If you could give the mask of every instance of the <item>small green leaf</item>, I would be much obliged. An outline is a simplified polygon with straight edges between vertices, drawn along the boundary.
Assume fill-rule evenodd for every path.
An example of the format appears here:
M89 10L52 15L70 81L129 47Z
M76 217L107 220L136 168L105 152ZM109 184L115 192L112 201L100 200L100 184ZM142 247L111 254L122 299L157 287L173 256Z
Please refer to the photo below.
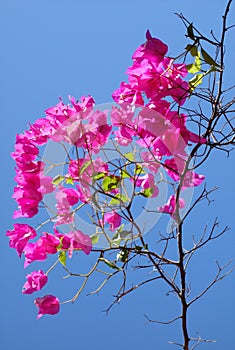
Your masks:
M70 178L66 178L66 184L70 184L73 185L74 184L74 180L73 179L69 177Z
M216 66L219 67L219 66L211 56L202 48L201 49L202 56L206 63L207 63L212 66Z
M121 172L121 176L123 179L126 178L131 178L131 175L124 169L122 169Z
M120 235L124 227L124 224L122 224L122 225L118 227L112 238L112 242L115 241L114 243L117 244L117 240L118 240L120 241L119 244L121 241L123 239L120 239Z
M60 239L60 243L58 247L57 245L57 250L58 252L62 249L64 236L63 235Z
M188 44L185 48L186 51L190 51L193 46L194 45Z
M194 63L187 65L186 68L187 69L189 73L194 74L200 71L201 71L201 64L200 53L198 50L197 55L195 58Z
M127 203L129 199L124 195L119 193L115 195L115 198L112 198L111 202L110 200L110 205L115 205L122 204L122 202Z
M124 239L132 233L132 231L131 231L124 230L120 232L120 238L123 239Z
M115 233L112 238L112 242L116 243L116 240L120 240L120 242L123 240L133 232L131 231L124 230L122 231L120 230L120 226ZM122 226L124 226L123 224Z
M199 74L195 75L189 82L190 88L191 93L198 85L202 84L202 81L204 74Z
M124 224L123 224L117 228L116 233L120 234L122 231L124 227Z
M133 160L134 162L134 154L130 152L126 153L122 155L127 159L132 162Z
M193 23L191 23L187 28L187 34L190 39L194 40L195 38L193 30Z
M94 235L93 235L90 237L92 242L92 245L94 245L98 243L100 236L96 234Z
M199 56L200 58L200 52L198 50L197 46L192 46L190 50L191 55L194 57Z
M92 161L87 161L82 167L80 171L80 175L81 174L92 164Z
M120 182L120 177L112 175L108 176L103 180L102 186L105 192L106 191L110 191L117 188L118 186L119 188Z
M61 264L65 267L66 267L66 251L61 251L59 254L59 260Z
M113 269L120 270L121 270L114 262L107 260L109 259L103 258L98 259L101 261L102 261L108 266Z
M138 254L139 253L142 251L143 247L139 246L135 246L135 250Z
M99 180L105 177L106 174L103 172L98 172L93 174L93 179L95 180Z
M145 188L147 189L143 189L145 190L139 193L139 194L147 198L153 197L152 196L154 192L154 188Z
M145 174L145 171L144 171L142 166L140 164L136 164L135 174L137 175L144 174Z
M64 179L64 176L60 175L58 175L54 177L52 183L52 184L57 185L61 183Z
M129 255L128 249L123 248L117 255L117 260L121 260L120 261L125 263L128 259L128 255Z

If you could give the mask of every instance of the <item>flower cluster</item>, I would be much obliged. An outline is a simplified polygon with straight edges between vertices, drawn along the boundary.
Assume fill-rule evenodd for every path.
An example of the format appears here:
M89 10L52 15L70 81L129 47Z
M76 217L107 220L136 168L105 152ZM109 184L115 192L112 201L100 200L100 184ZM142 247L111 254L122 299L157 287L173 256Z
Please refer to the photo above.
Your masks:
M13 196L18 205L13 218L33 218L38 212L40 207L45 207L44 200L46 195L53 195L56 203L53 209L55 214L49 222L53 224L52 232L40 232L42 225L35 229L26 224L16 223L13 230L7 231L11 247L16 249L20 257L24 254L26 267L35 261L45 261L49 255L58 254L59 258L66 255L71 259L74 250L89 254L92 249L92 240L90 236L76 227L75 215L81 206L90 205L93 211L93 223L97 233L106 237L106 231L118 233L127 217L123 213L129 202L139 195L153 199L158 196L159 190L156 178L160 168L164 168L170 179L175 184L181 183L181 189L197 186L204 180L204 176L186 168L187 160L186 147L191 143L205 143L206 139L188 130L186 125L187 116L178 112L188 96L189 88L188 83L184 79L187 73L185 64L175 63L174 59L166 56L169 47L160 40L152 37L149 31L146 32L146 42L133 53L133 64L127 71L129 83L123 82L113 94L113 98L117 105L112 108L109 120L108 111L95 110L95 101L91 96L83 97L78 101L71 97L69 106L60 101L57 105L46 110L45 117L37 120L23 134L17 135L15 149L12 156L16 163L16 184ZM39 148L51 141L61 144L66 150L67 158L64 163L65 173L49 176L51 168L56 168L56 164L52 165L42 161ZM27 280L23 287L23 293L27 295L40 290L48 283L48 274L40 270L27 274ZM51 294L35 300L35 304L39 309L38 318L45 314L55 314L59 312L60 304L59 299ZM176 212L185 206L184 200L180 198L177 206L175 195L171 195L167 203L155 210L169 214L176 220ZM119 155L119 161L112 161L107 158L104 150L110 139L116 145L114 149ZM119 149L134 144L139 147L138 154L121 153ZM59 228L65 224L70 228L67 233L61 233ZM67 151L66 144L73 148L74 153ZM127 188L132 188L129 197ZM172 110L172 104L177 106Z
M142 94L143 92L151 102L159 101L168 96L172 97L174 101L182 105L187 98L189 89L188 83L182 79L187 75L187 70L185 64L175 64L173 59L165 56L168 50L168 46L160 40L152 37L149 31L146 32L146 42L137 49L132 56L133 64L127 71L129 83L122 82L119 89L113 93L113 98L117 103L121 103L125 102L130 103L134 102L139 105L144 105L144 100Z

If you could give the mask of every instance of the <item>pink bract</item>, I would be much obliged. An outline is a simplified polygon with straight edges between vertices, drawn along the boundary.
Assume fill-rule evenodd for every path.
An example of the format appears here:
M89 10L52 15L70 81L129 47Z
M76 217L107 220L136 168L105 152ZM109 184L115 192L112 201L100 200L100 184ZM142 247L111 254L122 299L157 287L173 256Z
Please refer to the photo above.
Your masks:
M161 40L152 37L149 30L147 30L146 35L146 37L147 41L138 48L137 49L134 53L132 57L133 60L135 60L139 61L145 59L147 59L157 64L158 64L162 61L168 50L168 48L166 44L164 44Z
M77 230L69 233L68 235L71 239L71 245L69 249L69 255L72 256L72 253L74 249L81 249L85 254L89 255L91 251L92 247L92 243L91 238L87 235L86 235L79 230Z
M104 223L109 223L110 225L110 230L113 231L121 225L121 216L117 213L114 211L110 212L108 212L104 214Z
M41 318L43 315L47 314L54 315L58 313L60 309L60 303L58 298L52 295L45 295L44 297L38 298L34 301L34 304L39 308L38 313L37 319Z
M158 208L159 211L163 213L167 213L171 215L174 219L175 215L176 209L176 200L175 195L171 195L167 203L163 206ZM179 208L183 208L185 206L185 202L184 199L180 198L179 201Z
M20 258L25 247L29 240L35 238L37 234L35 230L30 226L26 224L14 224L14 229L12 230L8 230L6 234L10 239L9 243L10 247L15 248Z
M48 279L47 275L41 270L37 271L34 271L26 276L27 280L23 287L22 293L25 294L32 294L32 293L42 289L46 283L47 283Z

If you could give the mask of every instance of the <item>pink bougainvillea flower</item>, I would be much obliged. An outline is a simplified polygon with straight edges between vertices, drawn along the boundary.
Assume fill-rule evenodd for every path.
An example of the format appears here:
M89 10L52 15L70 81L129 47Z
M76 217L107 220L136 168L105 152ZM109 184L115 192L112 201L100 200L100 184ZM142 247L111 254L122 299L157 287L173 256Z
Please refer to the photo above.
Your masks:
M66 196L66 198L68 202L71 206L75 205L78 201L79 200L79 196L76 190L70 188L66 188L62 190L64 191L63 192Z
M11 153L13 159L15 160L17 165L19 164L17 163L27 163L33 161L37 156L39 152L39 150L26 136L21 134L22 135L17 135L16 139L15 150L12 154Z
M35 216L38 212L38 206L44 195L40 191L40 179L42 171L45 164L39 161L34 162L30 162L32 161L24 163L17 163L19 168L15 170L17 174L15 178L18 184L14 189L14 193L12 197L15 199L18 204L18 210L14 212L13 218L26 217L26 218Z
M121 225L121 216L114 211L110 212L106 212L104 215L103 223L109 223L110 225L110 230L113 231Z
M34 301L34 304L39 308L38 313L37 319L41 318L43 315L47 314L54 315L58 313L60 309L60 303L58 298L52 295L45 295L44 297L38 298Z
M120 84L120 88L114 91L112 95L113 100L117 103L120 104L127 103L137 105L144 105L144 101L141 93L138 89L138 86L136 86L136 88L127 83L123 82Z
M188 171L185 176L183 183L182 189L190 187L198 186L204 181L205 177L204 175L196 174L196 173L192 171Z
M124 104L124 105L120 107L112 106L111 115L111 121L114 126L128 125L132 125L132 119L134 115L134 113L133 108L128 105L130 104Z
M76 111L77 112L81 112L81 111L85 112L85 111L93 108L95 104L95 102L92 96L90 95L86 96L82 96L79 101L76 101L74 97L70 97L70 100L74 107Z
M24 249L25 257L25 261L24 266L25 268L34 261L42 261L46 260L47 256L47 254L53 254L57 253L58 249L56 249L60 246L61 242L60 239L61 238L56 235L50 234L46 232L44 232L42 236L35 242L27 244Z
M148 196L153 198L157 196L159 192L159 191L156 185L155 186L154 175L150 173L140 176L138 176L135 182L135 183L137 187L141 187L145 190L147 189L151 189L151 193L148 194Z
M171 91L171 95L174 101L175 101L181 106L185 103L187 96L188 98L189 92L189 86L188 82L184 81L181 80L183 79L177 79L179 80L174 82L176 83L172 86Z
M152 37L149 30L147 30L146 35L146 37L147 41L138 48L137 49L134 53L132 57L133 60L140 60L147 59L157 64L158 64L162 61L168 50L168 48L166 44L164 44L161 40Z
M71 245L69 249L69 255L71 258L73 250L80 249L86 254L89 255L91 251L92 247L92 242L90 237L79 230L75 230L67 234L67 236L71 238Z
M16 249L19 256L21 257L23 251L25 247L29 240L35 238L37 234L35 230L30 226L26 224L14 224L14 229L12 230L8 230L6 234L10 239L9 243L10 247L14 248Z
M89 158L80 158L76 160L70 160L69 166L68 169L68 177L70 177L74 180L72 181L78 181L79 179L80 173L83 168L83 166L90 161Z
M180 176L183 172L185 164L185 161L179 158L173 158L165 160L165 166L166 164L165 170L174 181L178 181L180 180ZM189 172L188 170L184 176L182 187L182 190L186 188L191 187L197 186L201 184L204 181L205 177L204 175L200 175L190 170Z
M25 136L35 144L40 145L38 146L44 145L53 134L53 128L48 120L44 118L41 118L37 120L31 125L30 126L29 130L25 132Z
M141 152L140 156L144 162L143 161L142 166L147 168L151 171L155 173L157 173L160 167L160 163L159 162L157 162L161 160L161 156L157 155L154 155L149 152Z
M26 276L27 280L23 287L22 292L24 294L31 294L36 291L41 290L47 282L48 280L48 278L46 274L41 270L37 271L34 271Z
M120 145L125 146L126 146L132 142L132 138L135 133L135 131L132 126L131 128L129 125L121 125L118 130L114 131L115 136L116 135L115 139Z
M175 195L171 195L167 203L163 206L158 208L159 211L163 213L167 213L171 215L174 219L175 218L176 204L176 200ZM185 202L184 199L180 198L179 201L179 208L183 208L185 206Z
M185 162L179 158L169 158L171 159L166 159L164 163L167 166L165 167L164 167L166 171L169 175L174 181L179 181L180 179L180 173L181 175L184 169L185 163Z
M73 221L73 213L71 210L72 206L76 204L78 201L80 197L79 192L73 189L67 188L60 186L58 190L55 195L57 202L56 206L57 210L57 215L56 224L59 225L69 223Z
M37 243L39 247L40 246L42 246L44 248L44 252L47 254L53 254L57 253L57 248L60 244L60 238L52 234L46 233L48 232L43 232L43 236L40 237Z
M60 241L60 246L58 248L60 247L61 250L68 250L71 245L71 236L70 238L67 234L63 234L59 233L56 229L54 229L56 237L58 237Z
M25 259L24 266L25 268L34 261L42 261L46 260L47 256L44 246L42 244L42 240L39 239L37 242L29 243L25 246L24 251L25 255Z
M40 184L39 193L40 191L43 195L46 194L53 192L55 189L55 187L52 182L54 180L51 177L47 176L42 176L40 179Z

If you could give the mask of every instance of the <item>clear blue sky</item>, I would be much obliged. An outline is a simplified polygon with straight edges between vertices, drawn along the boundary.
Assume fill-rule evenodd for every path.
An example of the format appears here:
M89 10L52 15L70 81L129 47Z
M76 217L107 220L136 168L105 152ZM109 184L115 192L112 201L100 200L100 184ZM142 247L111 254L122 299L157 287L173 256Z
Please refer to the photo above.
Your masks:
M218 34L221 14L225 6L226 0L203 1L173 0L158 1L154 0L141 1L137 0L91 0L87 1L71 0L42 0L38 1L26 0L8 0L0 2L0 21L1 43L0 64L1 68L1 170L0 174L1 188L1 220L0 253L1 279L0 306L0 347L5 350L48 349L62 350L68 348L79 350L102 349L110 349L115 350L131 348L138 350L143 348L170 349L174 347L168 344L167 340L179 340L178 325L160 326L155 324L145 325L144 313L154 319L166 319L177 312L176 301L173 296L165 296L165 289L158 283L141 289L124 299L120 305L113 308L107 317L103 311L111 302L116 287L110 285L98 296L86 297L84 293L75 304L63 306L60 313L54 317L46 316L36 322L36 309L33 304L34 296L21 295L21 288L25 280L25 270L15 251L8 247L8 240L4 233L13 225L12 215L15 205L11 197L14 184L14 164L10 157L10 153L13 149L16 133L21 133L29 123L42 116L45 109L57 103L57 99L71 94L78 98L82 95L92 94L97 103L110 102L112 92L125 77L124 72L130 64L130 58L136 47L144 41L146 29L150 29L153 35L158 37L168 44L172 56L185 46L183 25L173 13L180 12L208 33L212 27ZM209 186L219 186L220 190L214 195L215 203L208 208L203 205L203 211L198 210L190 223L195 228L211 222L215 216L219 216L221 224L230 226L231 230L227 235L201 252L201 256L191 265L194 278L192 285L196 288L205 286L215 266L215 259L225 262L235 256L234 193L235 153L227 160L225 154L214 156L200 172L205 174ZM234 299L235 287L233 274L216 287L193 308L190 314L192 335L196 336L197 330L203 338L218 339L218 343L214 345L202 345L201 349L232 349L234 342L235 324L234 320L235 312ZM60 279L51 282L40 295L50 293L70 297L80 283L76 279L66 282ZM227 49L226 65L231 67L226 77L231 85L235 81L234 62L235 44L230 33ZM235 7L233 3L231 18L235 18ZM79 259L79 264L83 263L83 259Z

